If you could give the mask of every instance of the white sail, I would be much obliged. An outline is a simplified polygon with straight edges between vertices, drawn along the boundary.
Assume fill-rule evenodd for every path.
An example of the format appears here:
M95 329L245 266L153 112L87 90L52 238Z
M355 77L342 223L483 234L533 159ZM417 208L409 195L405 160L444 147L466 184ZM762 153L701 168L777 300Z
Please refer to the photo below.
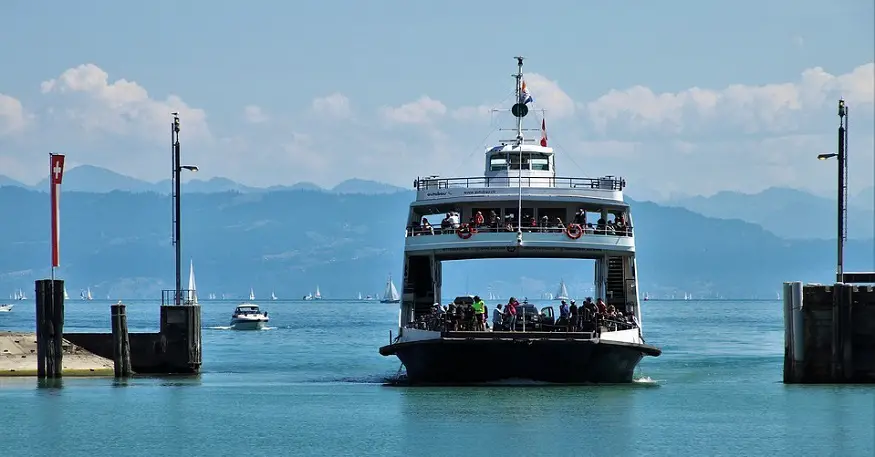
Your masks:
M69 299L69 296L65 285L64 284L63 292L64 300Z
M387 281L386 287L381 301L389 303L396 302L400 301L400 295L397 290L392 280L390 275Z
M322 298L319 287L317 284L315 293L313 296L314 299L318 299L317 300Z
M363 300L362 295L360 291L358 294L358 300L362 300L362 298Z
M92 294L90 290L90 287L87 288L86 299L88 300L92 300L93 298Z
M189 277L188 290L186 300L189 304L198 305L198 300L196 290L195 274L193 268L193 259L190 264L190 273Z
M278 299L274 292L272 290L271 295L271 300L276 300Z
M250 290L249 299L250 301L255 300L254 290L251 287Z
M557 300L566 300L570 297L568 297L568 293L564 280L561 280L558 292L555 298Z

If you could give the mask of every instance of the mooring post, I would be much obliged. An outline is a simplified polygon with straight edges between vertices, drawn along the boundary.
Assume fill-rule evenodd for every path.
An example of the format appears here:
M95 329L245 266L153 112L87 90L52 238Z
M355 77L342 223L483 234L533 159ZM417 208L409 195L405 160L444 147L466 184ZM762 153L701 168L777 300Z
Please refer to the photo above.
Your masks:
M126 316L126 306L120 302L111 306L111 316L113 347L114 375L118 378L130 377L132 374L130 355L130 347Z
M46 376L46 367L47 345L48 339L46 334L47 322L46 304L47 300L40 279L35 282L35 288L36 326L37 358L37 377L43 380Z
M37 346L37 378L58 378L62 376L64 308L63 297L63 281L46 279L35 281Z

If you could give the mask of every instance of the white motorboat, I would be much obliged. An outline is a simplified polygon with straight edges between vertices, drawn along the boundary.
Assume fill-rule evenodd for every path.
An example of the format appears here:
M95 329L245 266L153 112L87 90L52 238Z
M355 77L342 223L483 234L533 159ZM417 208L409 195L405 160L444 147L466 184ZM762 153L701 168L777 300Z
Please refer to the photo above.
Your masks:
M0 305L0 312L10 312L14 306L13 304L4 304Z
M267 312L262 312L257 305L249 303L243 303L236 307L231 319L230 324L231 329L236 330L259 330L263 329L269 320Z

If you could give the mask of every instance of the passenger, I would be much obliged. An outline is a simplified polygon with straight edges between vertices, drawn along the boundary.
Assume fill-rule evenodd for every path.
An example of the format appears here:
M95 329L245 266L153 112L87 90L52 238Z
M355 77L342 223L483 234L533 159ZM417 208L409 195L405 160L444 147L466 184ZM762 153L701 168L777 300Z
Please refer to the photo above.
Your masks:
M477 211L474 216L474 222L475 226L479 228L483 226L484 222L484 217L481 211Z
M583 307L585 311L584 315L585 321L590 322L594 322L596 316L598 312L598 308L596 304L592 301L592 297L586 297L584 304L583 302Z
M607 313L607 307L605 303L602 298L598 298L596 304L598 309L598 313L602 315L606 315Z
M573 219L573 223L583 226L585 226L587 222L586 219L586 214L584 209L580 208L575 215Z
M474 331L482 331L484 319L483 318L485 304L479 296L475 296L473 299L474 301L472 305L473 309L474 317Z
M450 233L452 229L452 224L451 215L450 213L446 213L445 217L441 222L441 233Z
M560 314L560 320L567 321L569 317L569 306L565 300L562 300L559 308Z
M434 235L434 231L433 228L427 219L427 218L423 217L421 221L420 226L421 234L426 235Z
M570 319L569 331L574 332L578 330L579 326L578 306L576 305L575 300L571 300L569 309Z
M482 322L484 327L484 331L490 327L488 323L488 308L484 303L482 317Z
M511 297L508 302L506 309L506 326L511 332L515 331L515 328L517 316L517 308L518 303L514 297Z
M498 303L493 311L492 320L492 331L498 331L502 330L503 326L503 322L502 305Z
M473 328L474 313L474 309L471 303L465 305L463 316L462 326L462 330L471 331Z

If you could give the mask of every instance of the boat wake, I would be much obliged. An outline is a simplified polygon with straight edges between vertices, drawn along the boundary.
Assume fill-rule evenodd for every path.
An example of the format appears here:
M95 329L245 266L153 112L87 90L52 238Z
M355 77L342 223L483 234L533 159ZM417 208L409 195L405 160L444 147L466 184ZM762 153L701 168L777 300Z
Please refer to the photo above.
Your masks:
M232 327L228 326L212 326L210 327L206 327L203 329L212 330L232 330ZM277 328L275 327L270 327L266 326L258 330L273 330Z

